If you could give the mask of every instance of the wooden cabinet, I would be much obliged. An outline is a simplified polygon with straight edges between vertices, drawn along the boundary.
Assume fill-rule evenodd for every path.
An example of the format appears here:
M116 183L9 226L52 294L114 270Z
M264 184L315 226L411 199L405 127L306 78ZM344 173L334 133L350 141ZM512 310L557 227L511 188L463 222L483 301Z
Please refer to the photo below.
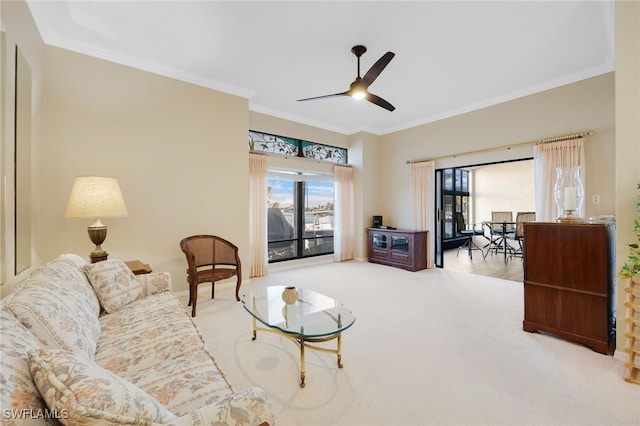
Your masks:
M530 332L545 331L584 344L601 353L612 353L615 347L615 293L614 230L613 225L601 224L572 224L529 222L524 224L524 314L523 329Z
M393 266L411 271L421 270L427 268L427 231L387 230L389 229L368 228L368 250L369 262L383 264Z

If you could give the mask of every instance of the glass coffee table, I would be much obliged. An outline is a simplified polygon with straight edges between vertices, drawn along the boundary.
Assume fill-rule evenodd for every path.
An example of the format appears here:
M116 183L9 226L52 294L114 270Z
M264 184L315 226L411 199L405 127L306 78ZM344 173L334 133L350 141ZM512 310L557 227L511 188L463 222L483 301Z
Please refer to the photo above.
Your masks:
M242 300L244 308L253 318L253 336L252 341L256 339L258 330L274 333L290 339L298 344L300 348L300 387L305 388L305 349L309 349L336 354L339 369L343 367L341 357L341 333L354 324L355 318L351 311L339 302L331 298L313 291L300 288L281 286L271 286L253 290L243 295ZM332 340L337 340L337 348L333 349L318 346L314 344ZM258 326L259 322L266 327Z

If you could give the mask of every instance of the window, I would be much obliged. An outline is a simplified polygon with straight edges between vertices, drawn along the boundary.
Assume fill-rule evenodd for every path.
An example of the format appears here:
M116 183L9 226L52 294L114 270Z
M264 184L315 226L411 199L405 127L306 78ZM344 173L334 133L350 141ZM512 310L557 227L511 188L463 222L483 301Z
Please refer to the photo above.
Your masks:
M444 220L444 226L443 239L444 241L457 239L460 235L455 218L455 213L460 212L464 215L466 223L470 222L468 213L469 205L469 171L461 169L446 169L442 172L444 177L442 190L443 198Z
M254 131L249 131L248 140L250 150L285 156L294 156L335 163L347 164L347 149L328 145L275 135Z
M268 179L269 198L268 219L268 258L270 263L280 261L333 253L334 217L334 185L331 178L300 173L292 173L293 179L277 177L288 173L282 172L277 173L271 172L272 177Z

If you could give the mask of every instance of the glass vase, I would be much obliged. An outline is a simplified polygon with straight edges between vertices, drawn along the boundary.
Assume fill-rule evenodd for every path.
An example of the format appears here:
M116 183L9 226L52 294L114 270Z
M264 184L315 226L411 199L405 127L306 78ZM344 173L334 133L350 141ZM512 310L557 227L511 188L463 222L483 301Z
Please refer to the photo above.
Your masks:
M554 190L554 195L558 210L558 215L557 222L570 223L583 222L581 215L581 211L584 198L584 188L581 176L581 166L573 166L571 167L560 167L556 168L556 182Z

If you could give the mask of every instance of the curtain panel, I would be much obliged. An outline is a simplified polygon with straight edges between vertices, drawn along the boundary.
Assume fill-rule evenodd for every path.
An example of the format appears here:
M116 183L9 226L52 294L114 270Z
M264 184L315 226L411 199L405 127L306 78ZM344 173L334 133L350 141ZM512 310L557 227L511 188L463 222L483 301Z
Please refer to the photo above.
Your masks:
M250 213L249 230L250 270L250 277L259 277L267 274L268 257L267 250L267 225L268 189L267 185L269 160L267 156L258 154L249 153L249 209Z
M534 147L534 167L535 189L535 199L536 221L549 222L555 222L558 216L558 212L554 196L554 190L556 179L556 168L561 167L566 167L581 166L580 174L584 183L585 169L585 160L583 138L570 139L572 140L549 143L539 144ZM580 210L576 212L578 216L583 216L584 203Z
M355 195L353 179L353 170L351 167L339 166L335 166L334 170L335 190L335 195L334 218L335 222L334 231L334 260L339 262L355 258L355 245L356 241L355 232L356 227L355 220Z
M425 161L421 162L411 163L411 194L413 225L413 229L417 231L429 231L427 235L427 268L434 268L434 234L433 230L435 217L434 215L435 201L435 186L434 161Z

